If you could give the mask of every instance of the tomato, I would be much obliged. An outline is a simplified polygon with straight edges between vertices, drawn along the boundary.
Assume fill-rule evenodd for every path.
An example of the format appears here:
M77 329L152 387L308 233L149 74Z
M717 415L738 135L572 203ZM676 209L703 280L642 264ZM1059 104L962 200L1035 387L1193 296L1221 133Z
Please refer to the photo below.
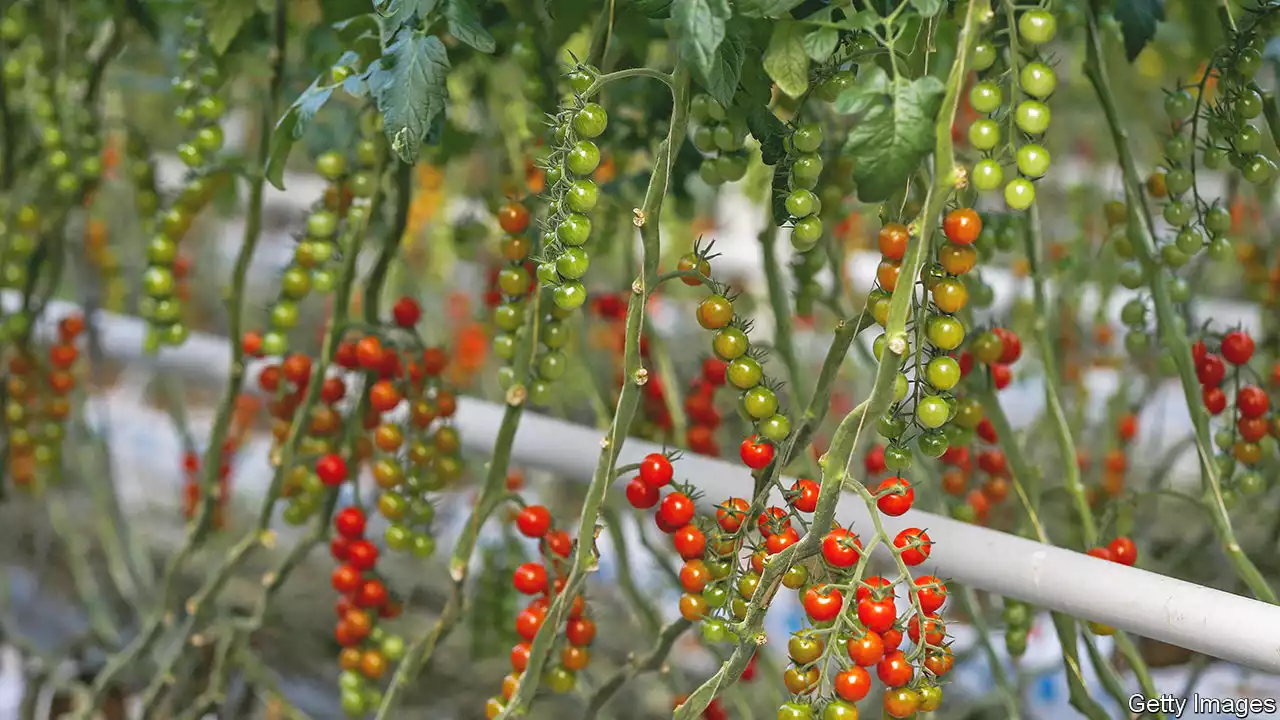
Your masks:
M857 603L857 613L859 621L869 630L879 633L883 633L892 627L897 618L897 610L892 598L877 599L866 597Z
M941 312L948 314L955 314L965 307L969 298L969 293L966 285L958 279L952 278L946 278L934 285L931 292L932 300Z
M1114 561L1127 566L1134 566L1137 556L1137 549L1135 544L1129 537L1117 537L1109 543L1108 548Z
M1019 171L1025 176L1031 178L1038 178L1043 176L1048 170L1052 161L1047 150L1038 144L1029 143L1019 147L1016 153L1016 164Z
M703 328L712 330L726 327L733 318L734 313L731 301L721 295L712 295L702 300L697 309L697 319Z
M958 245L970 245L976 241L982 229L983 223L980 215L974 210L970 208L960 208L949 211L944 219L944 233L949 241Z
M712 579L711 573L705 562L699 559L690 559L684 563L679 574L680 584L687 593L702 593Z
M872 576L863 580L859 585L856 591L856 598L859 602L869 598L876 600L895 597L896 593L893 583L883 576Z
M834 679L833 688L836 694L843 700L855 703L860 701L866 697L871 687L871 679L869 673L863 667L854 666L837 674Z
M887 260L898 261L902 260L905 256L910 237L908 227L899 223L888 223L879 231L877 240L880 252Z
M926 532L917 528L907 528L898 533L893 540L893 546L897 548L904 563L910 566L920 565L928 558L931 551L931 540Z
M572 122L574 130L579 134L587 138L593 139L602 134L607 127L608 121L607 112L599 105L595 103L586 103L574 116Z
M1019 76L1019 83L1022 89L1030 95L1042 100L1052 95L1056 89L1057 81L1056 74L1053 69L1041 62L1032 62L1023 66Z
M690 594L681 595L679 602L679 609L682 617L691 622L697 622L706 617L709 611L709 607L706 600L700 595Z
M813 709L809 704L797 701L791 701L780 706L777 712L777 720L814 720Z
M638 475L627 484L625 491L628 502L637 509L650 509L659 503L660 495L659 489L646 484Z
M530 223L530 212L523 204L512 201L507 203L500 207L497 213L499 224L503 231L511 235L516 235L526 231Z
M923 619L917 614L908 624L908 635L913 643L920 644L922 633L927 644L931 646L941 646L946 636L945 627L940 619L933 615L926 615Z
M346 461L338 454L331 453L321 457L317 462L315 468L316 474L324 485L334 487L342 484L348 477L348 469Z
M860 667L868 667L879 663L883 657L885 649L881 636L875 631L867 630L859 638L852 638L847 641L846 647L850 660Z
M1265 391L1256 385L1248 385L1239 389L1236 395L1236 407L1242 417L1249 418L1258 418L1264 415L1269 408L1269 398Z
M334 527L341 537L353 540L363 537L366 525L366 517L364 512L357 507L349 506L337 512L334 517Z
M858 711L856 706L843 700L832 700L826 706L823 711L822 720L857 720L858 716Z
M331 584L336 591L342 594L354 593L360 587L361 579L361 575L360 571L349 565L341 565L333 571L331 578Z
M1202 399L1207 410L1212 415L1218 415L1225 409L1227 402L1227 398L1225 392L1219 387L1205 387L1202 393Z
M699 558L705 554L706 548L706 538L702 531L695 526L690 524L679 529L673 535L673 544L681 558L687 560Z
M799 533L793 528L788 527L780 532L769 535L766 541L766 549L769 555L773 555L777 554L799 541Z
M900 687L909 683L913 676L914 670L901 651L895 650L886 653L884 657L877 665L877 676L887 687Z
M366 336L359 341L356 346L356 357L358 365L366 370L375 371L381 368L383 361L384 351L380 340L373 336Z
M568 621L565 628L565 637L572 644L576 646L586 646L591 644L596 634L596 625L591 619L583 617L578 617Z
M808 479L799 479L790 487L793 495L789 496L790 503L795 509L802 512L811 513L816 510L820 487L818 482Z
M995 328L991 331L1000 338L1000 352L997 362L1004 364L1011 364L1015 362L1020 358L1022 351L1022 346L1021 341L1017 334L1012 331L1005 328Z
M346 550L346 559L351 566L361 571L372 570L376 564L379 554L377 547L367 540L362 539L350 543Z
M835 619L839 615L843 605L843 595L838 589L815 586L805 591L802 600L802 604L807 615L813 622L824 622Z
M1106 547L1096 547L1089 550L1086 554L1105 561L1114 561L1114 556L1110 549Z
M550 530L552 521L549 510L545 506L533 505L522 509L518 515L516 521L517 527L522 534L531 538L542 538Z
M685 494L678 492L674 492L662 499L657 515L663 524L677 529L689 524L695 514L695 506L693 501Z
M518 634L526 640L532 641L536 635L546 617L546 609L539 606L531 606L518 613L516 620L516 629Z
M1223 357L1230 363L1236 365L1247 364L1252 357L1255 349L1255 344L1251 336L1242 330L1228 332L1223 338L1220 349Z
M900 516L910 509L914 500L915 494L909 482L903 478L897 477L891 477L882 481L876 490L877 500L877 506L883 514L893 517Z
M833 567L842 568L852 567L859 559L862 547L859 538L847 529L837 527L830 531L823 539L821 549L824 560Z
M724 531L730 533L736 533L741 527L750 508L750 503L742 498L730 498L717 508L717 522Z
M909 688L898 687L887 691L883 699L884 713L893 718L910 718L920 709L920 698L916 691Z
M795 664L800 666L807 665L816 661L821 657L825 648L825 644L821 638L802 631L792 635L788 642L788 655Z
M791 522L788 514L786 510L777 506L768 508L757 517L756 524L758 529L763 536L767 537L773 534L791 529Z
M655 488L660 488L671 482L674 474L673 466L668 458L660 453L651 453L640 462L639 477L647 484Z
M513 573L513 584L516 589L523 594L532 595L546 591L548 580L546 570L540 563L528 562L519 566Z
M902 264L898 261L884 260L877 266L876 276L877 282L880 288L887 292L891 292L896 288Z
M756 436L750 436L742 441L740 445L740 457L743 463L753 470L762 470L772 462L774 457L774 446L768 442L758 440Z
M868 474L873 475L879 474L883 472L887 469L885 463L885 453L883 445L875 445L867 451L863 458L864 468Z
M948 591L945 584L933 576L920 576L913 581L916 588L916 596L921 608L926 614L933 613L940 609L947 599Z

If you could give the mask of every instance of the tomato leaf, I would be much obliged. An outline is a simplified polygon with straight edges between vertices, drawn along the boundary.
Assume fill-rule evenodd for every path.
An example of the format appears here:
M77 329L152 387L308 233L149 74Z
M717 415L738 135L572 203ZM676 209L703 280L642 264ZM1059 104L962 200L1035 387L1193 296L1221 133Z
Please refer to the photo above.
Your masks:
M774 24L772 34L763 58L763 67L781 91L792 97L798 97L808 89L809 56L806 52L804 41L804 30L796 23L788 21L780 21Z
M727 0L675 0L672 5L672 17L678 30L680 48L704 76L709 76L717 60L717 51L727 35L727 23L732 13Z
M1165 20L1164 0L1117 0L1114 9L1114 15L1120 27L1128 60L1132 62L1155 35L1159 21Z
M820 27L807 34L804 38L804 49L812 61L821 63L829 59L834 52L839 42L839 33L836 29L829 27Z
M439 38L416 29L401 28L380 58L371 65L367 74L369 88L384 119L384 129L394 152L405 162L414 162L437 117L444 113L447 99L446 77L450 67L446 48Z
M942 0L911 0L911 4L921 16L928 18L936 15L942 10Z
M203 3L209 8L205 14L209 21L208 31L208 39L211 49L219 56L224 54L248 21L258 13L257 0L214 0Z
M480 52L490 54L494 52L496 48L495 40L482 24L479 13L475 7L472 0L446 0L444 13L447 20L449 33L463 43Z
M875 12L871 10L862 10L854 13L845 18L840 24L848 28L856 30L869 30L876 27L881 23L881 17Z
M695 68L698 78L709 94L726 108L732 103L740 81L745 55L745 42L739 29L731 23L725 37L715 53L715 59L709 69L705 71L699 68Z
M652 19L664 19L670 17L671 13L672 0L630 0L630 6L646 17Z
M373 4L376 12L389 21L389 29L393 32L413 23L415 15L419 22L426 19L431 12L438 6L440 0L374 0Z
M318 77L290 106L276 124L272 134L270 154L264 171L266 179L277 189L284 190L283 181L284 167L293 145L302 137L307 127L319 111L330 98L337 85L321 85Z
M737 10L742 16L761 18L776 18L787 17L791 10L802 4L805 0L741 0L736 5Z
M912 81L891 78L879 66L868 66L858 77L856 83L837 98L834 108L841 113L855 117L844 147L844 153L856 159L853 174L859 199L866 203L881 202L902 186L934 146L934 124L944 96L944 84L935 77L925 76Z
M785 157L786 153L784 139L787 134L787 128L768 107L762 104L757 104L748 109L746 120L748 129L752 136L760 143L762 160L767 165L775 165Z

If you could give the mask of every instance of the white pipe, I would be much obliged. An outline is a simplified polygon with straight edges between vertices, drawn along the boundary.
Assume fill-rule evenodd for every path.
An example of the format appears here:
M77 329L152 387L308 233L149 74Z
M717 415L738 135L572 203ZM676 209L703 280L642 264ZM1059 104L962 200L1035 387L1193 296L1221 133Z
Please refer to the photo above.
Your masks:
M925 528L935 543L929 561L921 570L980 589L1097 622L1267 672L1280 673L1280 607L1051 546L925 512L912 511L899 518L881 518L888 533L908 527ZM516 463L580 480L592 477L602 437L600 431L525 411L516 437L512 455ZM227 363L218 359L228 354L227 339L195 332L184 346L162 350L157 360L164 369L198 377L225 377ZM688 453L677 465L682 476L694 478L712 500L747 494L752 480L744 466ZM480 454L490 450L497 435L504 410L502 405L461 397L456 419L465 447ZM133 360L142 357L143 321L99 311L97 318L106 355ZM837 520L866 532L872 524L864 504L853 501L840 504ZM619 464L628 464L662 448L656 444L629 438L619 456ZM54 302L36 329L41 336L52 332L57 319L76 310L73 304ZM10 309L17 299L8 294L1 304Z

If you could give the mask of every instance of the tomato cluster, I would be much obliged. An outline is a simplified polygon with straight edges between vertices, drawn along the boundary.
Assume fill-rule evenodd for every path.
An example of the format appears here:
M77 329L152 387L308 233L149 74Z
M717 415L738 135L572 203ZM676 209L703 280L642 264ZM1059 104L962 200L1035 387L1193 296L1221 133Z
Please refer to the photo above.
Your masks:
M236 454L239 448L239 438L228 438L217 455L220 461L214 488L214 501L211 528L218 531L225 526L227 513L231 496L230 477ZM201 469L201 457L194 451L189 450L183 453L182 464L184 476L182 499L182 516L189 522L196 520L203 497L203 479Z
M1233 391L1231 425L1218 431L1214 439L1222 453L1216 459L1225 481L1226 500L1234 503L1236 491L1253 496L1268 487L1260 471L1267 453L1264 448L1280 437L1280 421L1276 417L1268 391L1260 384L1249 381L1255 376L1249 364L1255 355L1256 345L1251 335L1245 330L1232 330L1221 336L1215 352L1202 339L1192 345L1196 376L1202 387L1202 402L1211 416L1219 416L1226 412L1229 403L1228 389Z
M511 672L502 680L501 695L489 698L485 705L485 717L492 720L502 713L515 695L530 660L534 639L541 628L556 597L565 592L575 544L568 533L555 527L550 511L543 505L526 505L515 516L515 525L521 535L538 543L541 562L526 562L515 569L511 577L511 584L518 593L533 598L516 616L515 629L521 639L510 651ZM590 647L596 635L596 624L587 612L589 607L585 596L580 594L573 598L562 634L563 640L555 640L560 645L559 662L545 672L544 682L553 692L566 693L575 689L578 674L585 669L591 661Z
M190 171L184 186L170 206L157 217L147 247L147 267L142 276L144 297L141 310L150 327L144 345L152 353L164 345L181 345L189 334L181 298L176 295L178 280L174 272L181 242L189 232L197 215L210 200L212 187L207 171L223 148L224 134L220 123L226 111L226 103L219 90L225 80L207 44L208 36L201 15L193 14L185 18L189 43L180 51L181 72L174 78L173 89L180 103L174 118L185 131L185 141L177 147L177 156Z
M1108 545L1092 548L1086 553L1093 557L1127 566L1134 566L1137 560L1137 548L1133 540L1125 536L1120 536L1113 539ZM1108 636L1115 633L1115 628L1101 623L1090 621L1087 625L1095 635Z
M77 376L79 355L78 341L84 329L84 319L77 314L62 318L58 325L57 339L43 359L26 343L7 348L8 376L6 380L3 430L8 439L8 451L4 470L15 486L37 493L49 483L61 477L60 469L67 421L71 414L72 394L80 383Z
M984 155L970 171L970 181L979 191L992 191L1003 186L1006 205L1012 210L1027 210L1035 200L1034 181L1043 176L1050 167L1050 154L1039 141L1050 126L1051 114L1046 102L1057 88L1056 72L1043 59L1039 48L1055 38L1057 22L1051 11L1037 8L1021 11L1016 20L1010 15L1008 32L1001 36L1008 56L1002 60L996 44L989 41L978 42L973 51L972 67L979 73L979 80L970 88L968 99L973 110L988 117L978 119L969 126L968 136L970 145ZM1018 137L1018 145L1012 154L1017 175L1005 183L1006 145L1002 145L1001 122L1008 124L1010 134ZM1004 79L1007 74L1009 101L1005 99Z
M718 101L706 94L697 94L690 101L690 114L694 124L691 137L692 145L704 156L699 169L699 175L704 182L713 187L726 183L738 182L745 176L748 166L748 155L744 147L748 131L744 118L730 115Z
M717 431L722 422L722 417L716 407L715 399L716 391L726 384L727 363L714 357L707 357L702 360L700 374L691 381L689 390L684 396L684 410L689 419L689 425L686 432L685 443L691 452L716 457L722 453L716 437Z
M400 603L393 599L377 568L380 552L377 546L366 537L367 516L360 507L349 506L335 512L332 523L335 533L330 540L330 554L339 565L332 573L331 585L341 595L335 607L338 619L334 631L335 640L341 648L339 655L340 674L338 680L342 710L349 716L358 717L379 706L382 698L380 683L392 665L404 656L406 645L403 637L387 632L380 621L397 617L401 611Z

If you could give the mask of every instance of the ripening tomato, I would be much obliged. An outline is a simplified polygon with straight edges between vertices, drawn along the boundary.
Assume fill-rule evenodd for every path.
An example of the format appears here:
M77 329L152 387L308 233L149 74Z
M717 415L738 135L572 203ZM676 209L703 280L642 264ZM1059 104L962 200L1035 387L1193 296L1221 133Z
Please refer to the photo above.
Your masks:
M750 504L746 499L730 497L717 510L717 521L722 530L728 533L736 533L741 527L750 508Z
M944 219L944 232L948 240L959 245L969 245L974 243L981 232L983 223L979 214L971 208L957 208L947 213Z

